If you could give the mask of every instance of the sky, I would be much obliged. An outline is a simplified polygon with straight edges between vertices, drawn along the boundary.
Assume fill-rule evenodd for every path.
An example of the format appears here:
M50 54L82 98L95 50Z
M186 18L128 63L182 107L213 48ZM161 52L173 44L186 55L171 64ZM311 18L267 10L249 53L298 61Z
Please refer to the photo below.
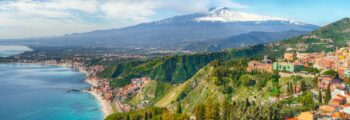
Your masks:
M66 34L86 32L90 31L116 28L120 28L137 24L159 20L175 16L199 12L204 12L213 7L228 7L235 10L251 13L285 18L298 21L322 26L336 21L345 17L350 17L350 0L0 0L0 39L24 38L35 37L57 36Z

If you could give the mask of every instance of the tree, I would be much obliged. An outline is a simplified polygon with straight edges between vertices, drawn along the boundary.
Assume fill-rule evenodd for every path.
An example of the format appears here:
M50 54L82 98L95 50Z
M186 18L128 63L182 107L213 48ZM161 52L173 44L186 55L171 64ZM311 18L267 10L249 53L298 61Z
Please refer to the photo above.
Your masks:
M205 111L205 106L202 104L198 105L194 108L194 113L196 117L196 120L205 120L206 112L205 114L206 109Z
M325 75L334 76L332 77L337 77L338 75L338 73L336 71L332 70L328 70L323 73Z
M275 84L276 85L273 85L272 89L270 91L272 96L279 97L280 93L281 95L280 87L281 86L279 86Z
M318 103L322 104L322 94L320 90L319 89L318 98Z
M287 91L288 95L294 94L293 93L293 86L291 82L288 82L287 87Z
M178 102L177 109L176 108L176 113L181 114L182 112L181 104L179 100Z
M221 108L222 114L221 119L223 120L227 120L230 112L230 107L229 109L230 106L226 97L225 97L222 103Z
M331 93L330 88L330 84L328 84L325 97L325 103L328 103L331 99Z
M206 108L206 110L205 114L206 112L205 116L206 114L205 119L208 120L216 120L220 119L220 108L218 103L216 102L208 102Z
M148 112L146 111L143 116L144 120L148 120Z
M246 74L242 75L239 77L239 79L244 86L250 86L254 84L254 80L252 80L250 75Z
M306 84L304 80L302 80L301 83L300 87L301 85L301 89L303 92L307 90Z
M213 110L214 109L213 113L214 111L213 116L213 120L219 120L220 118L220 105L217 103L215 103L214 106Z

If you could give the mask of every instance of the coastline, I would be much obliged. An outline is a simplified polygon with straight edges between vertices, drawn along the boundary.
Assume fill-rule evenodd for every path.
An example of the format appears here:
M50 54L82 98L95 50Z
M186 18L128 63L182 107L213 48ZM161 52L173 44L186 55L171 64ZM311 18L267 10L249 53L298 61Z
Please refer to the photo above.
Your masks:
M96 80L93 80L89 78L89 73L86 71L80 68L73 67L67 64L54 64L36 63L18 63L21 64L32 64L45 65L60 66L58 67L70 68L75 69L84 74L86 78L85 78L84 82L85 82L91 85L89 88L83 91L84 92L88 93L95 97L98 102L99 102L101 109L101 110L103 113L103 117L105 118L109 115L113 113L114 113L114 111L112 107L111 103L105 100L104 100L102 96L97 94L96 92L89 90L93 87L97 86Z
M84 81L85 82L91 85L90 89L86 90L83 91L89 93L95 97L100 104L101 105L101 109L104 115L104 119L105 118L109 115L113 113L114 113L114 111L112 107L111 103L105 100L104 100L102 96L95 92L90 90L92 87L96 87L97 85L96 80L90 79L89 77L89 73L86 71L82 69L78 68L73 68L79 70L79 72L84 73L86 77ZM57 65L59 66L68 67L67 65Z
M103 99L102 96L98 95L96 92L89 90L87 90L83 91L89 93L95 97L100 104L101 105L101 109L104 115L104 119L105 118L109 115L113 113L114 113L111 103ZM95 85L97 84L90 79L88 78L84 81L88 83L93 87L94 86L97 86Z

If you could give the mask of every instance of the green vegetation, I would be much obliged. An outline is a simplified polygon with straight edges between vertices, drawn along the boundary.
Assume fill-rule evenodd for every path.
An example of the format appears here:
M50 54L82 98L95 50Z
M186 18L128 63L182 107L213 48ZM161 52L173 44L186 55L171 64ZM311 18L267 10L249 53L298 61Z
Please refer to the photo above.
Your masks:
M104 71L100 77L109 78L113 79L111 83L113 87L120 87L130 83L130 79L136 77L149 76L154 80L142 90L141 94L153 96L144 98L150 98L155 106L160 107L166 107L169 109L157 108L147 108L143 110L122 114L113 114L114 118L118 118L123 119L128 117L143 116L149 116L147 109L162 109L163 112L152 113L152 118L146 119L160 119L160 116L167 116L172 119L188 118L188 115L195 115L198 120L217 119L281 119L285 117L292 117L303 111L316 109L319 104L326 103L330 100L330 90L328 86L324 99L322 97L321 91L319 91L318 103L314 101L310 89L317 87L318 81L312 78L297 76L285 77L281 77L276 73L269 73L254 71L250 72L246 71L247 63L250 59L262 58L263 55L269 55L271 59L281 57L288 47L297 52L320 52L333 50L337 47L343 47L350 39L350 19L346 18L308 34L307 36L317 36L314 38L308 38L300 36L276 43L261 45L257 45L241 49L234 49L219 53L213 53L189 55L183 55L128 62L122 62L112 66ZM319 70L312 68L307 68L306 71L313 74L319 73ZM270 105L270 99L279 97L284 99ZM292 95L297 93L296 87L301 87L302 93L295 97ZM327 75L338 76L333 71L327 71L323 73ZM327 42L330 38L333 42ZM135 117L141 119L143 117Z
M152 105L153 105L158 101L163 98L164 98L164 95L173 89L173 87L170 83L166 83L161 81L156 81L152 80L142 88L140 93L134 94L133 94L129 97L131 98L126 101L125 102L129 104L134 106L141 103L144 100L148 100L151 106Z
M222 54L220 53L210 53L206 54L186 55L158 58L156 58L140 62L141 61L126 62L114 65L102 72L100 77L105 78L111 78L113 79L111 83L112 87L121 87L126 85L130 83L130 79L138 77L147 76L151 77L154 80L166 82L171 83L181 83L193 76L196 72L204 66L211 61L215 59L220 59Z
M194 114L198 120L229 120L242 119L247 120L251 119L268 120L275 120L282 119L281 112L280 114L279 110L282 106L278 104L261 104L257 102L253 102L248 100L243 100L245 101L234 101L229 103L221 104L221 105L217 102L209 102L205 104L201 104L196 106L194 112Z
M338 72L337 72L333 70L328 70L324 72L323 71L323 75L327 75L331 76L336 77L338 76Z
M188 120L189 118L187 115L183 114L174 114L165 108L159 108L149 107L151 108L147 108L137 111L130 112L124 113L115 113L107 117L105 120Z
M318 103L320 104L324 103L322 101L322 94L320 90L319 89L318 98Z
M325 95L325 103L329 103L330 99L331 101L331 96L330 83L327 87L327 89Z

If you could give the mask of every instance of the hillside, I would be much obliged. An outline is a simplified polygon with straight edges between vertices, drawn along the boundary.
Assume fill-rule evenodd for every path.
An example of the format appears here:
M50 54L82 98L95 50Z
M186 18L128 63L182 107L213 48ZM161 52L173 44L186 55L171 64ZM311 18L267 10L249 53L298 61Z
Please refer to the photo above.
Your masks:
M119 68L115 70L109 71L104 71L113 73L112 79L114 78L113 82L112 82L114 86L123 86L129 82L130 78L144 76L150 76L152 79L166 82L175 83L181 83L185 81L191 77L201 68L211 61L216 60L226 60L234 58L239 58L243 57L256 58L262 57L264 55L268 55L272 58L280 57L288 49L289 51L306 52L316 52L331 51L336 49L336 47L340 47L345 46L347 41L349 41L349 18L345 18L336 22L323 27L308 34L303 36L296 36L289 39L278 42L266 44L261 44L253 46L243 48L239 49L234 49L223 52L215 53L201 54L187 55L183 55L160 58L153 59L143 62L142 64L132 65L124 69Z
M197 42L192 43L183 47L184 50L197 51L221 51L226 49L235 48L242 48L247 46L251 46L259 44L263 44L270 43L293 37L308 34L306 33L310 33L306 31L299 31L289 30L291 31L273 32L253 32L237 35L231 37L214 40L207 41Z
M130 83L130 79L133 78L145 76L149 76L154 80L171 83L181 83L188 79L192 76L200 69L204 66L211 61L216 59L220 59L222 54L220 53L207 53L209 54L204 54L186 55L166 57L152 59L145 61L141 62L137 62L137 64L123 63L117 64L112 66L101 73L100 78L111 78L114 80L110 83L114 87L120 87Z
M293 37L289 39L267 44L261 45L257 45L237 50L230 50L237 52L233 52L234 56L251 56L249 57L256 56L268 55L271 57L280 57L285 51L294 52L326 52L333 51L337 48L347 46L350 41L350 18L344 18L340 20L322 27L319 29L305 35Z
M349 30L350 25L349 18L344 18L344 19L323 27L322 28L304 36L299 36L290 38L290 39L278 42L266 44L262 44L244 48L238 49L234 49L223 52L215 53L200 54L188 55L183 55L159 58L149 60L143 62L139 64L131 65L126 65L129 67L116 67L117 65L110 67L116 69L108 69L103 72L111 73L110 78L114 78L112 83L115 87L122 86L130 82L130 78L134 77L149 76L153 79L165 82L174 83L181 83L185 81L194 75L197 71L210 62L214 60L228 60L234 58L239 58L243 57L256 58L261 57L264 55L268 55L273 58L281 56L287 49L292 51L305 52L319 52L326 51L335 50L336 47L345 46L347 41L349 41ZM310 38L307 36L317 36L317 38ZM328 38L332 39L330 42Z

